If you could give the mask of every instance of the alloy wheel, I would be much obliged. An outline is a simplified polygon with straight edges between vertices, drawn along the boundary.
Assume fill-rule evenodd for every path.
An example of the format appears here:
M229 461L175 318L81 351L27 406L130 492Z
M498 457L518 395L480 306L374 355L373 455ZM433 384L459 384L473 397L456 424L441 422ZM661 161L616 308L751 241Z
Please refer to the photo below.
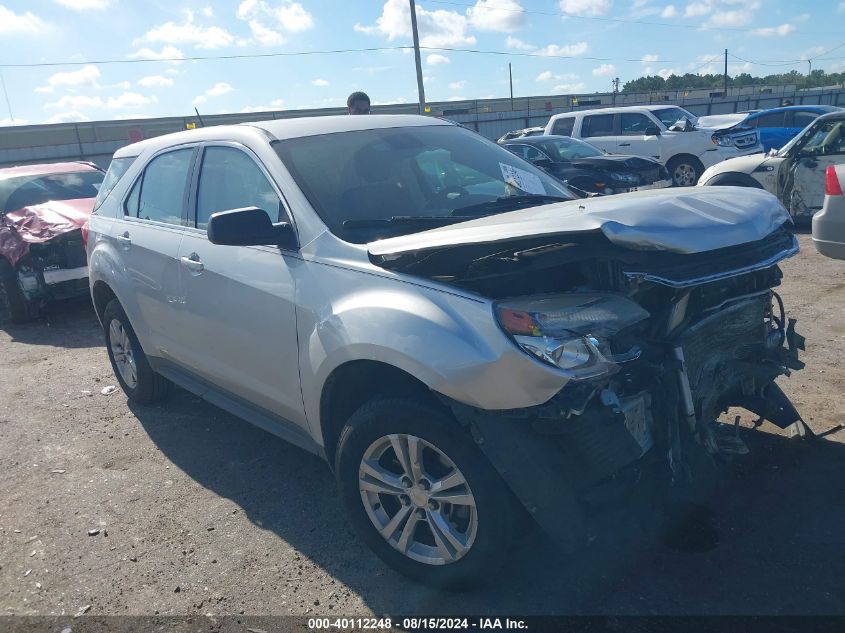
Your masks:
M359 468L359 489L366 512L376 529L393 548L413 560L432 565L443 565L457 561L469 552L475 540L478 524L476 502L467 480L455 464L445 453L429 442L414 435L391 434L375 440L364 453Z
M687 163L681 163L675 167L672 175L675 185L684 187L688 186L692 186L696 184L696 171L694 167Z
M134 389L137 385L137 367L131 341L126 330L118 319L112 319L109 325L109 342L115 364L124 382L130 389Z

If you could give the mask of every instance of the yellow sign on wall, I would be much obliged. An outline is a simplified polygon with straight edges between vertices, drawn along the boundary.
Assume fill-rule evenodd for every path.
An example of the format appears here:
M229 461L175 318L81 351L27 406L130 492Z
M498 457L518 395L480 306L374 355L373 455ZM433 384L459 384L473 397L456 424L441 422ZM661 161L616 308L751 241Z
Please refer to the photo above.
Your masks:
M187 123L186 124L186 129L195 129L196 127L196 123L194 122L189 122Z

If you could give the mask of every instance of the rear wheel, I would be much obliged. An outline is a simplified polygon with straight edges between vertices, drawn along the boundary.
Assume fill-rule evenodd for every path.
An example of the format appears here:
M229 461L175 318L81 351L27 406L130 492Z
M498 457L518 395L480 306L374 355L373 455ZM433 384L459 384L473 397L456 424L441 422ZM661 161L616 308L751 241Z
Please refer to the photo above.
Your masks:
M0 258L0 325L11 323L23 323L33 319L37 314L37 306L27 300L23 293L17 280L17 276L13 268L6 259Z
M468 587L486 579L503 561L512 539L514 519L518 512L511 492L469 438L446 411L410 400L378 398L365 405L354 414L342 432L338 445L336 474L339 490L355 530L383 561L404 575L435 586Z
M672 179L674 187L687 187L696 185L704 170L703 165L696 157L689 155L683 155L672 158L667 164L667 169Z
M103 320L107 351L116 377L124 391L131 400L144 404L154 403L164 398L168 392L170 383L165 378L153 371L128 319L120 303L115 299L108 303L103 314Z

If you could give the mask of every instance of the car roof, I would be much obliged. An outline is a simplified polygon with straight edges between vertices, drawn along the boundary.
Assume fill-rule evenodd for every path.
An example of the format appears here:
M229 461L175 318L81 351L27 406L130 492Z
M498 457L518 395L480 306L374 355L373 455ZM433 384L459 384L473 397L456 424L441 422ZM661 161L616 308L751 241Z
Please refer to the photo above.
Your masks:
M825 114L820 115L816 120L845 119L845 110L838 110L840 111L829 112Z
M97 167L92 164L83 162L59 162L61 163L40 164L36 164L16 166L5 168L0 168L0 180L5 180L13 178L82 172L101 171Z
M801 105L783 106L762 110L749 114L749 118L753 118L772 113L795 111L809 111L821 113L838 112L845 110L845 109L836 106L828 105L821 105L815 104L813 105Z
M556 114L551 117L553 119L561 118L569 116L601 114L612 114L636 111L647 111L652 112L663 109L672 108L679 108L683 109L683 106L671 104L663 105L641 105L623 106L578 110Z
M336 115L326 116L301 117L242 123L235 125L224 125L193 129L160 136L123 147L113 154L115 158L135 156L147 150L156 151L177 145L207 141L222 140L243 141L261 136L271 141L352 131L406 127L443 126L455 126L455 123L438 118L415 115Z

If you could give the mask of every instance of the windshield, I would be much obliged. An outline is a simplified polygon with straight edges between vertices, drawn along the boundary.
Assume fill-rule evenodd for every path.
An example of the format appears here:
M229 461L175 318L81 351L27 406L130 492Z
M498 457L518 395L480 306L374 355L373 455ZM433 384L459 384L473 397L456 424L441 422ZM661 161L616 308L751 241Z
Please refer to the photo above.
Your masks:
M843 126L845 122L841 119L829 119L812 123L782 148L778 152L778 156L784 157L789 155L793 148L800 146L800 155L815 155L838 154L845 151L845 134L843 134Z
M380 237L405 234L481 216L549 202L553 199L575 199L563 184L499 146L471 131L455 126L438 125L365 130L297 138L274 142L274 147L311 204L332 233L349 242L364 243Z
M2 200L2 209L5 214L25 207L52 201L91 198L95 198L104 176L100 171L92 171L13 178L0 182L0 200Z
M545 141L540 145L544 151L556 161L568 161L581 158L595 157L605 155L602 151L588 143L574 139L568 138L561 138L552 140Z
M652 114L655 116L668 128L675 124L679 120L686 118L695 124L696 117L691 113L682 108L676 107L669 108L664 108L652 111Z

